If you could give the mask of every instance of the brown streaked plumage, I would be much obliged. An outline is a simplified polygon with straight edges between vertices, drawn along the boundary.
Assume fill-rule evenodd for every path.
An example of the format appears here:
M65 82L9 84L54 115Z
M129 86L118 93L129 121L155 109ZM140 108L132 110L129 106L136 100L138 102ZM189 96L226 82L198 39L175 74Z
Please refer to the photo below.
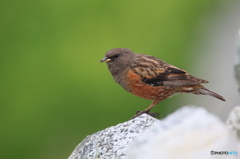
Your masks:
M120 84L124 89L133 94L138 96L149 100L153 100L150 106L143 111L138 111L134 118L144 113L152 115L157 115L149 113L150 109L152 108L165 99L175 94L182 93L189 93L205 95L209 95L224 101L226 100L223 97L205 88L201 83L208 83L208 81L189 75L186 71L176 67L161 60L155 57L147 55L135 53L129 49L123 48L118 48L110 50L106 53L104 58L99 62L106 62L111 73L116 82Z

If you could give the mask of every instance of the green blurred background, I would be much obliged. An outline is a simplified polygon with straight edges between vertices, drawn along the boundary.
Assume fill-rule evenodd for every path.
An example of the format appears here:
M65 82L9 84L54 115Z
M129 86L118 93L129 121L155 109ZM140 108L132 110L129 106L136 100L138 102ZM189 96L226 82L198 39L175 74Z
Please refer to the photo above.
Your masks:
M143 110L152 102L132 95L123 90L112 78L105 64L99 62L104 56L105 52L113 48L120 47L130 48L135 52L153 55L186 70L191 70L190 61L199 59L202 55L196 54L189 49L199 41L200 33L198 27L202 20L219 11L223 4L223 0L207 0L195 1L189 0L129 1L114 1L110 0L94 1L72 0L54 1L50 0L36 1L26 0L22 1L1 1L0 6L1 10L0 37L0 49L1 53L0 64L1 75L0 80L0 124L1 128L0 135L0 158L31 158L40 159L67 158L80 141L90 134L116 124L129 120L137 110ZM182 99L180 95L163 102L161 105L152 110L160 113L162 118L176 109L173 105L180 107L177 103Z

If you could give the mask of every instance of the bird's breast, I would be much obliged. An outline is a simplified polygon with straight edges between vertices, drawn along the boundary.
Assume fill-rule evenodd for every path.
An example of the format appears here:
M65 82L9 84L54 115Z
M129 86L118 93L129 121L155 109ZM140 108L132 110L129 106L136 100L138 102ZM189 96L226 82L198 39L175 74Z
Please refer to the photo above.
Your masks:
M134 72L130 70L128 70L126 78L128 91L135 95L140 97L143 98L150 100L161 100L168 96L170 96L174 94L174 92L173 88L167 87L157 86L149 85L145 83L142 81L142 77L137 74Z

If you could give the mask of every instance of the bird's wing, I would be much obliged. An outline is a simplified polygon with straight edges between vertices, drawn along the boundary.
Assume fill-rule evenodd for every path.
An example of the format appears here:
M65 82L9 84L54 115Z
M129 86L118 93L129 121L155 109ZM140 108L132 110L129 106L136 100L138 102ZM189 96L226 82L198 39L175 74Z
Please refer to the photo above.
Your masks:
M141 66L140 64L134 66L133 68L134 72L142 77L142 82L154 86L167 86L171 87L182 86L193 85L201 83L208 83L208 81L198 78L188 74L185 70L180 69L176 67L158 59L154 62L156 63L150 62L142 62Z

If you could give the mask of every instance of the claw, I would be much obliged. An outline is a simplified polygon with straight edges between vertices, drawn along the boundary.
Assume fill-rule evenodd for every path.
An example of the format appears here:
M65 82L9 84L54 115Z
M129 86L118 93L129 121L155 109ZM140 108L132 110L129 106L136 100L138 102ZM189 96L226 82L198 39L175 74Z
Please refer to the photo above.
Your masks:
M148 111L138 111L137 110L136 115L135 115L131 118L133 119L145 113L155 118L159 118L160 114L156 112L155 113L151 113Z
M155 118L160 118L160 114L156 112L150 113L151 112L147 113L149 115Z

